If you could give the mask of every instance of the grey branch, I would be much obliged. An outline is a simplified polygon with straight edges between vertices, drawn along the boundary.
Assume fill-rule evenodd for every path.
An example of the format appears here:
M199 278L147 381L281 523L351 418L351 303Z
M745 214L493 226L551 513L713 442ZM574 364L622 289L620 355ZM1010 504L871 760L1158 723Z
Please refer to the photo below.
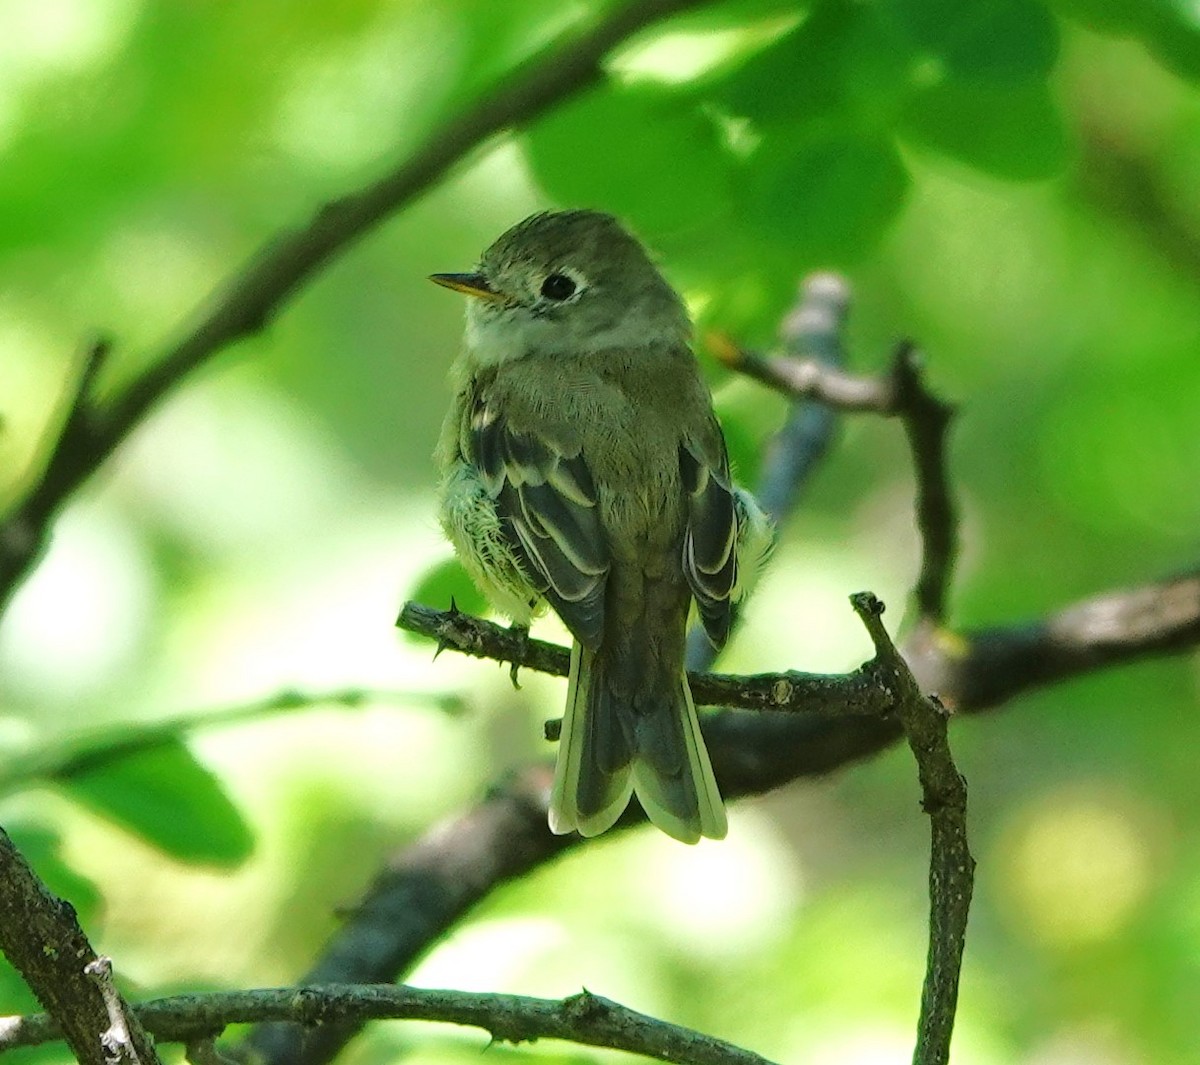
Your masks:
M33 991L56 1025L78 1061L84 1065L113 1065L114 1061L135 1062L139 1065L159 1065L154 1046L113 985L110 964L98 958L87 939L70 904L53 895L20 854L7 834L0 828L0 949Z
M681 1065L771 1065L765 1058L710 1036L648 1016L586 991L558 1001L514 995L482 994L387 985L309 986L185 995L151 1001L133 1008L139 1022L161 1042L185 1042L199 1049L231 1024L287 1021L317 1030L330 1024L389 1019L438 1021L488 1030L493 1040L516 1044L546 1038L625 1051ZM62 1031L50 1016L0 1018L0 1052L22 1046L39 1045L63 1037Z
M949 485L946 452L947 435L955 409L929 390L921 372L921 356L913 343L905 341L898 345L889 372L875 377L853 375L819 357L799 358L790 353L771 359L730 344L721 345L718 352L727 366L795 399L814 399L833 409L849 412L869 412L901 420L916 471L916 520L922 543L922 559L914 594L919 617L928 624L943 621L958 544L956 508Z
M372 185L322 206L304 227L277 237L217 290L180 338L167 344L151 366L107 407L100 407L90 398L94 365L82 375L78 396L35 485L0 523L0 609L44 551L52 521L73 492L99 468L153 407L193 370L230 345L261 330L309 280L376 225L441 180L449 170L498 133L527 123L602 77L602 60L614 47L658 20L701 4L704 0L632 0L602 15L565 41L556 42L516 67L456 117L438 128L408 159ZM101 358L108 345L95 346Z
M948 714L940 703L926 696L882 624L883 604L868 593L852 596L853 606L870 634L880 666L888 671L898 702L898 716L917 765L924 809L931 819L929 947L913 1063L917 1065L946 1065L949 1059L968 916L973 889L975 863L968 846L966 826L967 787L952 758L948 737Z

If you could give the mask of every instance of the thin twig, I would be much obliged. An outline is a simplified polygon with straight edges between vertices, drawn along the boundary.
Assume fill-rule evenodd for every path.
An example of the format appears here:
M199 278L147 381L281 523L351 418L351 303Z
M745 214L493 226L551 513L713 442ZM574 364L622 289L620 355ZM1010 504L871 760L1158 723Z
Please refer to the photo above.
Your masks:
M261 330L314 275L376 225L441 180L448 171L499 132L525 124L601 78L603 58L619 44L656 21L701 4L705 0L634 0L602 15L564 41L555 42L505 75L456 117L435 129L407 160L372 185L322 206L305 226L276 238L219 288L181 338L165 346L153 364L104 410L85 403L86 417L69 419L37 483L0 523L0 611L41 554L53 518L75 490L99 468L147 413L189 373L227 346Z
M896 410L906 433L913 462L916 484L915 516L922 547L919 574L913 591L919 621L927 625L944 622L958 546L958 517L949 482L946 443L954 409L931 392L924 383L919 352L914 344L905 340L897 347L891 374Z
M197 994L155 1000L133 1008L143 1025L160 1041L193 1043L217 1035L230 1024L287 1021L315 1029L328 1024L388 1019L436 1021L486 1029L493 1040L516 1044L546 1038L620 1050L682 1065L770 1065L765 1058L721 1040L640 1013L587 991L561 1000L416 988L389 985L311 986ZM0 1018L0 1051L42 1044L61 1037L61 1031L49 1016Z
M130 1033L134 1024L129 1015L129 1008L115 986L111 958L100 956L85 966L84 971L95 983L100 992L108 1014L109 1026L100 1036L106 1059L113 1065L144 1065Z
M968 847L966 827L967 787L954 763L948 741L948 715L940 704L926 697L882 624L883 604L871 593L858 593L850 600L872 639L879 665L889 671L898 702L898 715L917 764L924 811L931 817L931 845L929 879L930 913L929 946L916 1045L913 1057L913 1065L946 1065L953 1030L968 915L972 893L975 864Z

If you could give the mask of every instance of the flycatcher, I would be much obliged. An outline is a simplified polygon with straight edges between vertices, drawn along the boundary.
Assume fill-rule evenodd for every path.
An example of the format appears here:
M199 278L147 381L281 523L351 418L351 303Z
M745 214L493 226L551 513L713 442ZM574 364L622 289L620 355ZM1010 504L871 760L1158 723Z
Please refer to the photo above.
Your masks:
M726 835L727 821L684 672L685 631L693 601L710 640L720 647L729 633L732 607L772 542L770 524L749 495L732 485L723 435L689 345L691 329L685 306L638 242L606 214L578 210L535 214L501 236L484 254L474 273L431 275L433 281L468 295L465 350L451 369L455 395L440 438L441 521L465 568L496 608L524 626L549 603L573 635L567 700L548 819L553 832L597 835L612 826L635 792L651 823L685 843Z

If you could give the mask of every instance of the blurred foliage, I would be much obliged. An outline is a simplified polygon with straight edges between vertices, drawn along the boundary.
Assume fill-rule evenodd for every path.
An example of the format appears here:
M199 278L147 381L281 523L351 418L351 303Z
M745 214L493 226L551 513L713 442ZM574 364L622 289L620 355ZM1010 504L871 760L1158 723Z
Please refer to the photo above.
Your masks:
M1074 598L1196 564L1200 485L1200 17L1185 0L731 0L701 6L619 48L602 83L484 152L333 265L262 335L215 359L149 420L58 525L53 548L0 627L0 776L84 729L250 700L284 687L370 686L414 693L411 706L317 710L163 744L5 798L0 816L43 876L75 905L97 944L142 991L287 982L298 977L389 850L471 801L503 770L543 754L537 722L558 712L562 683L461 661L397 639L390 627L403 597L481 607L435 528L431 459L462 311L423 276L466 267L498 232L539 206L587 204L617 212L652 244L707 329L767 345L806 270L840 268L855 286L855 366L878 369L897 335L920 340L936 387L962 404L953 465L967 520L954 620L965 627L1038 615ZM0 500L12 501L32 475L90 329L117 338L108 391L149 363L209 290L273 233L384 170L501 74L612 3L504 0L347 0L336 4L0 0ZM420 965L419 983L559 995L587 987L790 1061L871 1065L908 1059L923 955L926 838L909 759L901 752L736 809L728 842L690 850L642 833L597 845L499 892ZM1194 799L1197 678L1194 655L1086 678L955 730L980 865L955 1053L960 1063L1199 1063L1191 1005L1200 989L1200 814ZM868 653L844 595L870 586L900 612L915 560L908 463L896 426L853 419L805 498L723 668L840 670ZM739 469L749 478L783 404L705 361ZM373 1025L346 1060L475 1061L481 1038L409 1025ZM550 1045L504 1053L515 1060L598 1060L601 1054ZM20 981L0 967L0 1013L32 1008ZM428 708L434 691L461 690L473 712L450 719Z

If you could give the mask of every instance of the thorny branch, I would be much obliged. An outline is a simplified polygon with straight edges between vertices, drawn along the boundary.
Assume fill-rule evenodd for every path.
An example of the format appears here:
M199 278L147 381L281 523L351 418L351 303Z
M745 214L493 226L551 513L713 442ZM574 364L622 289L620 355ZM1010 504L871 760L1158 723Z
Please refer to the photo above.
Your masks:
M200 1043L220 1034L229 1024L285 1020L314 1029L326 1024L388 1019L435 1021L480 1028L489 1032L492 1040L516 1044L549 1038L625 1051L680 1065L771 1065L765 1058L716 1038L644 1015L587 991L558 1001L515 995L482 994L388 985L306 986L185 995L148 1002L133 1008L139 1022L161 1042ZM0 1053L17 1047L39 1045L63 1037L62 1030L49 1015L0 1018Z

